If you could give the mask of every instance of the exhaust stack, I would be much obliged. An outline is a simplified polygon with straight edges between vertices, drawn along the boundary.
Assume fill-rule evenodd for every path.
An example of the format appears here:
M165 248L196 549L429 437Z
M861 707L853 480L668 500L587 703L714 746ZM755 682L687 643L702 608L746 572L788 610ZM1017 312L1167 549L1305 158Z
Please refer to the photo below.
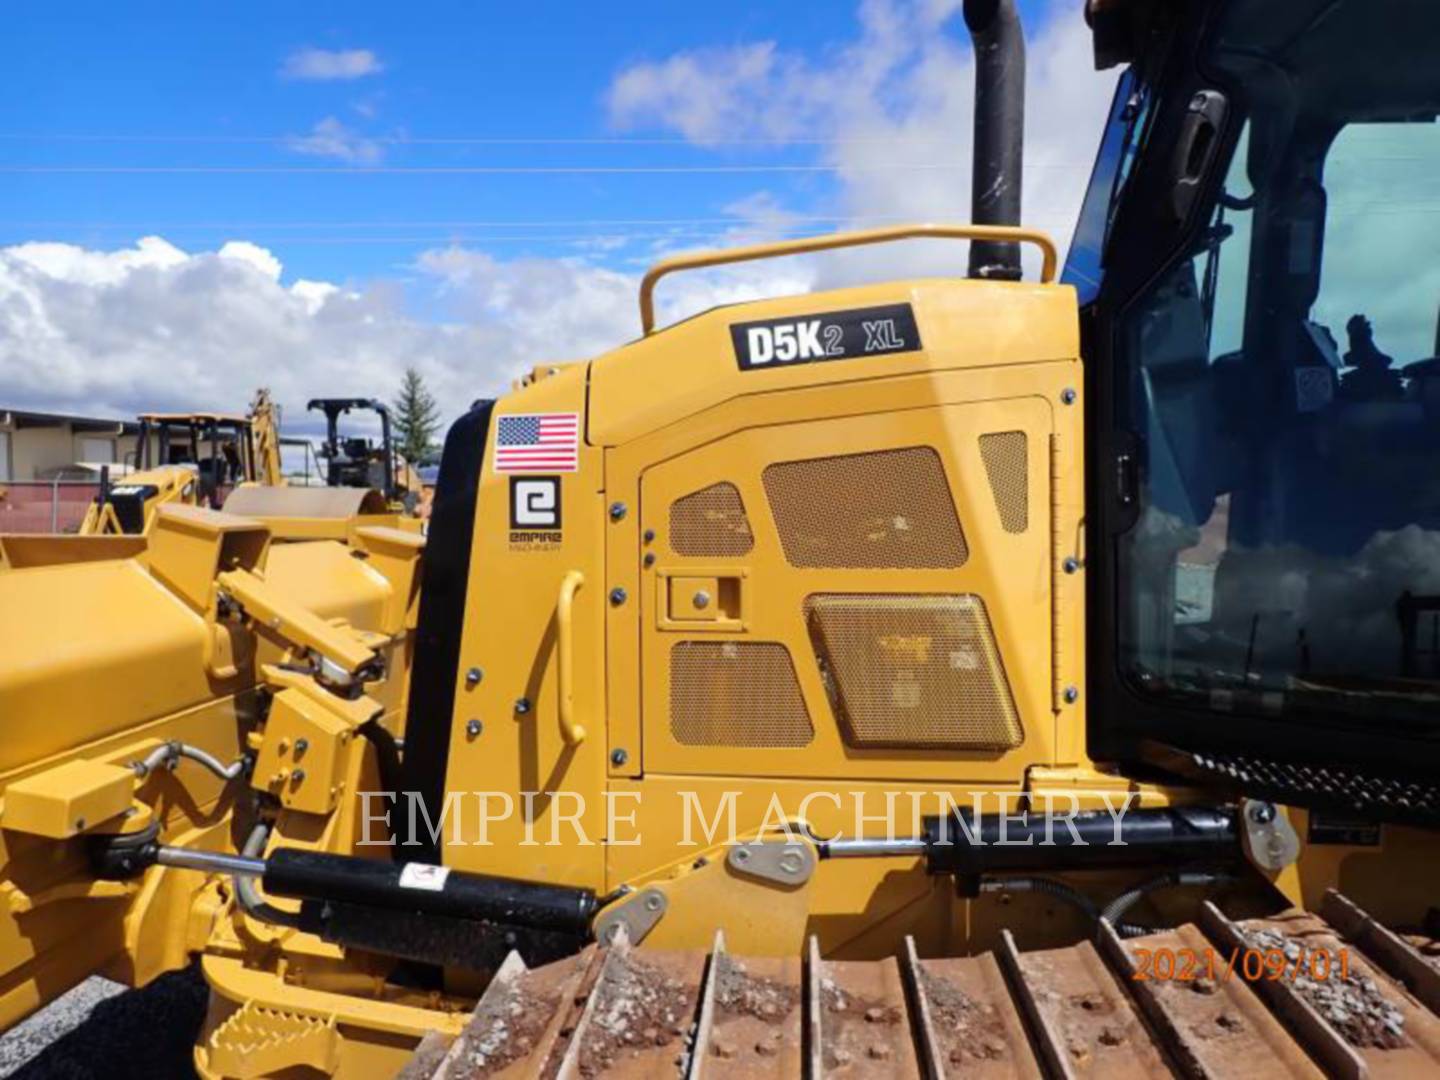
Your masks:
M1023 32L1014 0L964 0L963 13L976 53L976 80L971 214L974 224L1013 226L1020 225L1024 121L1025 53ZM1012 242L971 241L968 277L997 280L1019 280L1021 276L1019 245Z

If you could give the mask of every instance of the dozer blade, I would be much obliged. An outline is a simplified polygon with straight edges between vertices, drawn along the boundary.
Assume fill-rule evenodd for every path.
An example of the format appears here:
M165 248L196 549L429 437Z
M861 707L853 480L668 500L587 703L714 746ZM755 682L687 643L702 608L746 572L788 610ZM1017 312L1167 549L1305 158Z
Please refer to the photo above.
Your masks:
M619 944L527 972L516 958L501 971L438 1069L436 1046L421 1046L405 1080L495 1077L597 1078L602 1077L746 1078L1020 1078L1150 1077L1233 1078L1412 1077L1440 1075L1440 1017L1432 996L1440 973L1440 943L1425 935L1393 933L1341 895L1330 894L1318 915L1299 912L1236 922L1207 904L1200 923L1123 938L1102 922L1096 941L1022 953L1006 931L996 952L967 957L922 958L908 937L898 957L866 961L823 960L812 937L805 958L734 957L718 933L711 953L663 952ZM1285 957L1292 967L1279 974L1261 964L1266 956ZM1327 978L1306 977L1326 964L1333 965ZM1174 966L1155 958L1197 958Z

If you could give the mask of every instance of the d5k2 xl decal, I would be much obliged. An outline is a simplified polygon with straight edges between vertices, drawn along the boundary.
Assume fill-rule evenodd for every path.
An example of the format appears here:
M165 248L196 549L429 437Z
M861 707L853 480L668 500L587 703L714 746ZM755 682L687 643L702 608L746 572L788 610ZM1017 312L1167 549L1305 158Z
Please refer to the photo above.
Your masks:
M921 349L920 336L912 308L906 303L794 317L733 324L730 329L738 365L744 371L820 361L854 359Z

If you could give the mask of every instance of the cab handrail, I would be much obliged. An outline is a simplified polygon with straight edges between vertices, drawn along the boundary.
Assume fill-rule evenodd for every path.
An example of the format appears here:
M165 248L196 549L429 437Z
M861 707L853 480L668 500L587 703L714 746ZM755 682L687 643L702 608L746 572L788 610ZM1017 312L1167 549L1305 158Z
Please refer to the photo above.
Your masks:
M724 249L681 254L655 264L645 274L640 287L640 309L643 333L647 335L655 331L654 290L660 279L674 272L770 258L918 238L960 239L1031 244L1039 248L1042 255L1041 282L1055 282L1059 256L1053 240L1044 232L1025 228L968 224L952 225L921 223L844 232Z

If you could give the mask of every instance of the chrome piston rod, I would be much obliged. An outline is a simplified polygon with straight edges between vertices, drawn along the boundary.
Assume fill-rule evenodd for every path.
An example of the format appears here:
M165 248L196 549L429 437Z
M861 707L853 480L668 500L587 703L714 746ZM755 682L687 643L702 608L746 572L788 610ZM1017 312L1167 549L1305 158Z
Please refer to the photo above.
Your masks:
M156 861L161 865L179 868L252 877L262 877L266 871L266 863L263 859L198 850L165 846L161 845L156 854Z
M923 837L900 837L896 838L874 839L861 838L823 841L818 844L821 858L862 858L896 856L919 856L927 854L927 840Z

